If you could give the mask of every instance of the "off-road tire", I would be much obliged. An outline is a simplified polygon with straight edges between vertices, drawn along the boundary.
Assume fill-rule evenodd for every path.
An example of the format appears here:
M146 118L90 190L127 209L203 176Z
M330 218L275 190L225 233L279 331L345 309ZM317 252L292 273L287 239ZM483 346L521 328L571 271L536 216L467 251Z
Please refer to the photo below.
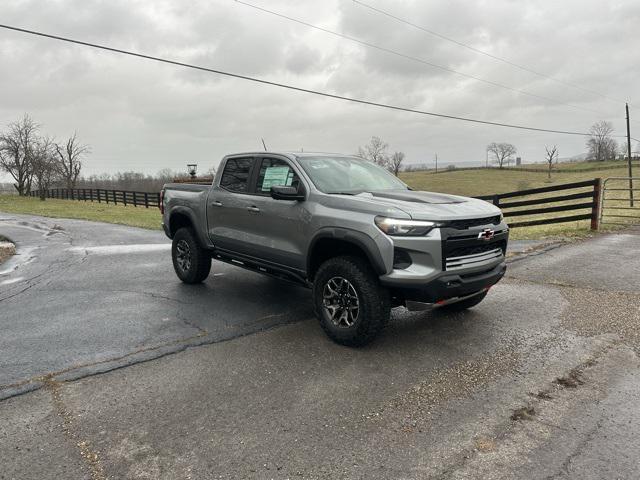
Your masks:
M194 232L191 228L180 228L173 237L172 250L172 257L174 269L177 275L183 283L192 284L200 283L206 279L210 272L211 266L211 257L206 249L201 246ZM188 258L188 265L186 262L186 255Z
M344 345L354 347L363 346L371 342L379 333L388 322L390 315L390 298L388 290L380 285L377 277L367 261L353 256L340 256L325 261L319 268L314 278L313 293L314 310L321 326L327 335L335 342ZM351 326L339 326L335 324L326 310L323 303L323 293L327 284L334 278L343 278L354 288L359 304L358 316Z
M475 306L482 302L487 295L488 292L483 292L472 297L461 301L440 307L441 310L449 312L457 312L466 310Z

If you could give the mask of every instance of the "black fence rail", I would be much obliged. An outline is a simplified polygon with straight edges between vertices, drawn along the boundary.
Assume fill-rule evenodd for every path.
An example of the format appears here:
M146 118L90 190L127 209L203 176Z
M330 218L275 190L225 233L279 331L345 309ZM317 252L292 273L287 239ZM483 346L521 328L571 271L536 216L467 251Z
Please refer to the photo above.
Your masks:
M584 220L590 220L592 229L597 230L599 225L599 209L601 185L601 178L597 179L492 195L475 197L489 201L501 208L511 228L561 223ZM46 198L66 199L82 201L149 207L158 207L160 202L160 192L142 192L105 189L90 189L86 188L70 189L58 188L45 191ZM561 195L545 195L554 192L571 191L575 192ZM554 214L565 212L575 212L583 211L577 214L558 216ZM29 195L39 197L39 191L32 191ZM523 197L538 197L520 200ZM527 219L519 220L523 217L535 217ZM536 208L521 208L534 206Z
M501 208L508 224L511 228L562 223L584 220L591 220L591 230L597 230L599 226L599 209L601 185L601 178L591 180L571 183L505 193L500 194L476 197L488 201ZM549 193L569 190L580 190L582 191L561 195L545 195ZM583 211L578 214L559 216L548 214L555 214L559 212L575 212L579 210ZM537 196L538 198L511 201L512 198ZM537 217L529 220L518 221L521 217ZM535 206L535 208L521 208Z
M136 207L140 206L145 208L154 207L158 208L160 201L160 192L151 192L129 191L109 189L78 188L74 189L57 188L45 190L45 198L64 199L112 204L130 205ZM38 190L30 192L30 196L39 198L40 194Z

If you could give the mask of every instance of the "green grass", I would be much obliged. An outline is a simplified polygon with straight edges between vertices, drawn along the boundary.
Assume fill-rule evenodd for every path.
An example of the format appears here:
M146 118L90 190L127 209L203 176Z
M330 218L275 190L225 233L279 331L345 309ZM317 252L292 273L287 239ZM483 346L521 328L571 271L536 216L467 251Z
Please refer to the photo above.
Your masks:
M28 214L57 218L66 218L88 220L119 224L150 229L161 229L161 215L158 208L154 207L147 208L71 200L48 199L44 201L31 197L20 197L16 195L0 195L0 211L9 213Z
M519 171L515 169L488 169L449 171L436 174L432 171L403 173L399 176L403 181L416 190L423 190L471 196L487 195L547 186L592 179L598 177L627 176L626 167L622 166L618 168L605 170L588 170L576 167L583 164L572 164L575 171L568 173L552 173L551 181L549 181L547 172L542 169L540 173Z

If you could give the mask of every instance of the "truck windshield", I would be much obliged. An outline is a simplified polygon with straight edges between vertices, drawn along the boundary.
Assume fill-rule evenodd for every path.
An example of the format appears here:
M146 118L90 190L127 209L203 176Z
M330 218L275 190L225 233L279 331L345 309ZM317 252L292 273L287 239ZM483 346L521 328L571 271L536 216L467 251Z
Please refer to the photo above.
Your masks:
M370 161L361 158L353 157L309 156L299 156L298 160L317 188L324 193L333 194L356 194L369 191L390 190L408 190L407 185L383 168Z

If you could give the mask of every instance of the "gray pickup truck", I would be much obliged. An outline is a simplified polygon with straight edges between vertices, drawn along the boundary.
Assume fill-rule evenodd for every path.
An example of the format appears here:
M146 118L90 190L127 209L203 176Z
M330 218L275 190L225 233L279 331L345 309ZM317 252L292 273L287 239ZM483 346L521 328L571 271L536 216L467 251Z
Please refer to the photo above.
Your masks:
M172 257L177 276L185 283L200 283L208 277L213 259L297 283L312 289L315 311L322 327L330 338L341 344L357 346L370 342L389 321L391 307L405 306L411 310L434 308L457 310L473 307L484 299L490 287L501 279L506 270L505 259L509 231L498 208L482 200L444 194L414 191L386 170L364 159L336 154L258 152L229 155L223 158L212 185L166 184L160 196L164 232L173 240Z

